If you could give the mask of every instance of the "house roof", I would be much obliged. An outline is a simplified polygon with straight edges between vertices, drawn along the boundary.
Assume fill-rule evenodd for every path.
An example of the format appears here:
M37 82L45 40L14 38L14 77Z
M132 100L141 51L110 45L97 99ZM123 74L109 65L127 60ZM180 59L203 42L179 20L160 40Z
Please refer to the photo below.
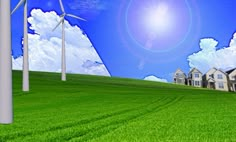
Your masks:
M175 72L180 71L184 73L179 67Z
M214 72L215 73L217 71L219 71L226 75L227 77L227 73L219 69Z
M217 70L217 68L213 67L214 68L210 68L204 75L206 75L209 71L213 69Z
M196 70L200 73L202 74L202 72L201 72L196 68L192 68L189 73L191 73L195 70Z
M219 71L226 75L226 77L228 73L225 72L221 70L214 67L210 69L203 75L206 75L210 70L215 69L215 71L211 74L213 74L217 71Z
M236 71L236 68L234 68L225 72L228 74L229 74L233 72L235 69Z
M179 68L175 71L174 75L175 73L174 77L179 70L182 74L183 72L183 74L186 78L186 74Z

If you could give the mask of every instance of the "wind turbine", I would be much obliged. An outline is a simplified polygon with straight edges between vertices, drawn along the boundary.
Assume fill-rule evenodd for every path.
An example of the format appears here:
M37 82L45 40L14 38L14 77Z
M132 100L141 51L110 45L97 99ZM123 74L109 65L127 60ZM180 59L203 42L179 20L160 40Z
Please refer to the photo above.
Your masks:
M13 122L13 112L12 107L13 109L12 102L12 68L11 43L11 28L10 9L10 0L0 0L0 123L5 124L9 124Z
M64 27L65 28L64 24L65 16L67 16L81 20L86 21L86 20L77 16L71 14L67 14L65 11L62 1L63 0L59 0L60 6L62 13L60 16L61 18L60 20L56 26L53 30L54 31L61 23L62 25L62 47L61 62L61 74L62 72L61 79L62 81L66 81L66 65L65 50L65 31Z
M24 5L24 36L23 40L24 38L23 44L24 48L23 49L23 85L22 87L23 91L29 91L29 71L28 54L28 33L27 16L27 0L20 0L19 2L11 13L12 15L23 3Z

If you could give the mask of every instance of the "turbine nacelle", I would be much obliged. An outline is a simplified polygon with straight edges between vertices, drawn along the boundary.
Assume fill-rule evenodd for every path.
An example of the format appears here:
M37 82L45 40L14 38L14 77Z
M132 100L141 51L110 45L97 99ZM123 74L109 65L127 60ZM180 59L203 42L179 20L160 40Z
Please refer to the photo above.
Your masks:
M60 15L61 18L66 16L66 13L64 13Z
M63 12L60 16L61 19L60 20L52 31L54 31L60 24L64 22L65 16L71 17L79 20L86 21L86 20L82 18L72 14L68 14L66 13L63 5L62 0L59 0L61 11Z

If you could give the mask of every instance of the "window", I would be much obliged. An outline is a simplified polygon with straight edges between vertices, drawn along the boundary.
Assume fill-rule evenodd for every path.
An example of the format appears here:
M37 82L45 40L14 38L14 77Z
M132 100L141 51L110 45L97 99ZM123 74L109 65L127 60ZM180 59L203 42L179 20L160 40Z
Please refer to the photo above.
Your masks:
M223 79L223 75L222 74L218 74L217 77L219 79Z
M194 84L196 86L200 86L200 81L195 81Z
M223 82L219 82L218 85L219 88L224 89L224 86Z
M236 80L236 75L232 77L232 80Z
M181 77L181 74L180 73L176 73L176 77L179 78Z
M231 80L236 80L236 75L235 77L233 76L231 76L230 79Z
M214 79L214 75L212 74L210 75L209 76L209 77Z
M184 74L180 73L176 73L176 77L179 78L184 78Z
M197 73L195 73L194 76L195 78L199 78L199 74Z

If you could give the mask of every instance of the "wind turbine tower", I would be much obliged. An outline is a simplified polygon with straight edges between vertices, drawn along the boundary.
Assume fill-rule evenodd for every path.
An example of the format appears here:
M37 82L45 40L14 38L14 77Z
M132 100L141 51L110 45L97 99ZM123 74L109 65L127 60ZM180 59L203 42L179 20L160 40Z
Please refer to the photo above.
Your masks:
M24 30L23 47L24 45L23 50L23 79L22 90L25 91L29 91L29 70L28 53L28 33L27 12L27 0L20 0L16 7L14 9L11 14L13 14L23 3L24 5Z
M60 14L61 19L53 30L54 31L61 23L62 25L62 47L61 62L61 79L62 81L66 81L66 64L65 49L65 28L64 24L65 16L71 17L74 18L81 20L86 21L86 20L77 16L71 14L67 14L65 11L62 1L63 0L59 0L60 6L62 12L61 16Z
M12 65L11 46L11 31L10 6L10 0L0 0L0 123L5 124L9 124L13 122L12 97Z

